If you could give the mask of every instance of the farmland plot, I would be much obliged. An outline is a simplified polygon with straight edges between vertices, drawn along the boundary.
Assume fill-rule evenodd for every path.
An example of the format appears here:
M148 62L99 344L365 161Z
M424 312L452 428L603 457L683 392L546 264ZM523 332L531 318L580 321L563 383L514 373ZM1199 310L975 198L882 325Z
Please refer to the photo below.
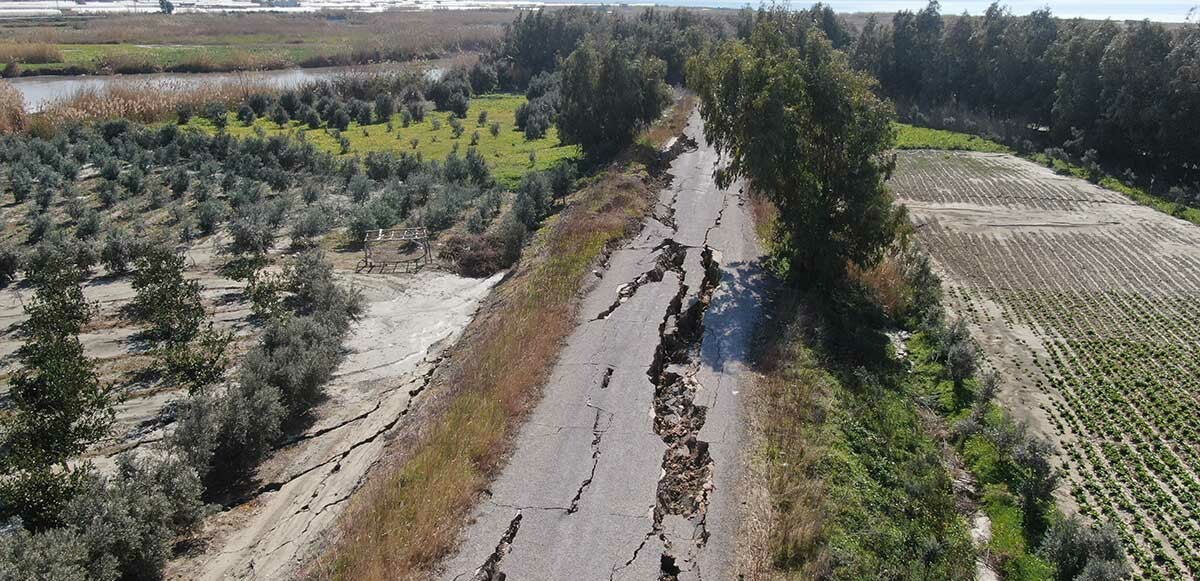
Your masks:
M910 208L920 244L932 255L945 281L947 307L970 321L973 333L1005 380L1000 399L1009 411L1058 444L1057 462L1065 478L1059 494L1062 507L1117 523L1140 578L1194 578L1200 576L1200 388L1200 228L1136 204L1118 194L1007 155L958 152L902 151L891 185L899 199Z

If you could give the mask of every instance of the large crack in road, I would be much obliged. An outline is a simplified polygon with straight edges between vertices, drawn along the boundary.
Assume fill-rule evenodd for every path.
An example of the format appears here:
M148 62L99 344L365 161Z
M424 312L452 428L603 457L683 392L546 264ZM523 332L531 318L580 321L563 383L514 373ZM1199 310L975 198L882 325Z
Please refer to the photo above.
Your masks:
M736 189L720 191L712 177L719 155L702 140L699 117L694 115L670 165L671 184L660 192L654 215L646 220L639 235L607 258L594 288L584 297L578 326L566 342L541 400L520 432L514 454L477 509L457 552L442 565L444 579L688 579L737 577L732 568L738 506L734 484L743 468L740 404L749 339L758 314L763 276L752 224Z

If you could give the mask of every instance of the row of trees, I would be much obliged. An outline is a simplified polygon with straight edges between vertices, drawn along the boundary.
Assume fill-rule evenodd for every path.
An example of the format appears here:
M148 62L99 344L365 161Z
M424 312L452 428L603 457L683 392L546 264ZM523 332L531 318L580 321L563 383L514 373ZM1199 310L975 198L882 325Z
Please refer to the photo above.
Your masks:
M1018 17L996 2L981 16L942 16L936 0L919 12L900 11L887 23L870 18L848 49L855 67L875 75L881 82L884 93L901 104L901 111L922 122L984 132L997 120L1012 120L1013 133L1036 145L1061 148L1081 159L1091 149L1104 164L1191 185L1200 179L1200 76L1200 25L1192 23L1170 28L1147 21L1119 23L1110 21L1058 20L1046 9ZM836 21L829 26L839 35L850 34Z

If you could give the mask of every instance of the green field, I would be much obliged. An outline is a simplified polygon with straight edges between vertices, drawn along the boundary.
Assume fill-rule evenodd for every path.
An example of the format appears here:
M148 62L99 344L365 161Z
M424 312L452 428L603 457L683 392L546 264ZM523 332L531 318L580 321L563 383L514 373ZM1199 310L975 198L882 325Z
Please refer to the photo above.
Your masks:
M243 43L229 46L188 46L184 45L162 46L151 46L124 44L65 44L57 45L63 56L62 62L21 65L22 69L45 72L76 69L99 72L106 68L133 67L146 72L180 70L274 69L294 66L316 56L337 52L335 46L315 45L303 45L253 44Z
M494 94L472 97L467 117L461 120L465 131L456 139L448 120L450 114L445 112L430 112L423 122L403 127L399 112L391 117L392 131L388 131L387 122L363 126L353 122L343 134L350 142L349 150L343 155L364 155L376 151L414 151L412 140L417 139L415 150L428 160L443 160L456 146L463 155L470 146L474 132L478 132L477 150L487 159L495 177L503 185L513 187L527 171L547 169L562 159L577 158L580 154L577 146L560 144L554 127L542 139L528 140L515 126L515 111L526 100L523 95ZM258 119L249 126L239 123L231 111L226 131L236 137L249 137L260 131L268 135L291 134L304 139L328 151L341 154L341 149L335 132L325 128L313 129L294 121L282 127L266 119ZM215 128L207 118L194 117L187 126L214 132ZM480 127L477 122L481 111L488 111L487 123ZM500 124L500 132L495 137L488 128L494 121ZM434 120L440 122L440 128L434 129ZM530 152L535 154L531 164Z
M919 127L901 123L896 123L897 133L896 149L929 149L971 151L997 153L1013 153L1010 149L998 143L973 135L943 130Z

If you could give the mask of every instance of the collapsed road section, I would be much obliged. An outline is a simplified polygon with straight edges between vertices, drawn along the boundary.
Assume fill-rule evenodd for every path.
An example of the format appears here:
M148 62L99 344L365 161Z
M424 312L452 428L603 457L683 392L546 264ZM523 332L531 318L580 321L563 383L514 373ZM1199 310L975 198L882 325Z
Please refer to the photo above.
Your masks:
M520 432L512 458L477 507L457 552L442 565L444 579L690 579L735 577L732 558L739 505L735 485L743 468L741 414L742 386L750 386L745 362L765 280L748 208L741 206L738 185L722 192L711 177L719 156L702 140L699 116L692 116L684 143L699 142L670 163L671 184L659 193L658 210L636 238L611 254L596 285L583 299L578 326L564 346L541 400Z

